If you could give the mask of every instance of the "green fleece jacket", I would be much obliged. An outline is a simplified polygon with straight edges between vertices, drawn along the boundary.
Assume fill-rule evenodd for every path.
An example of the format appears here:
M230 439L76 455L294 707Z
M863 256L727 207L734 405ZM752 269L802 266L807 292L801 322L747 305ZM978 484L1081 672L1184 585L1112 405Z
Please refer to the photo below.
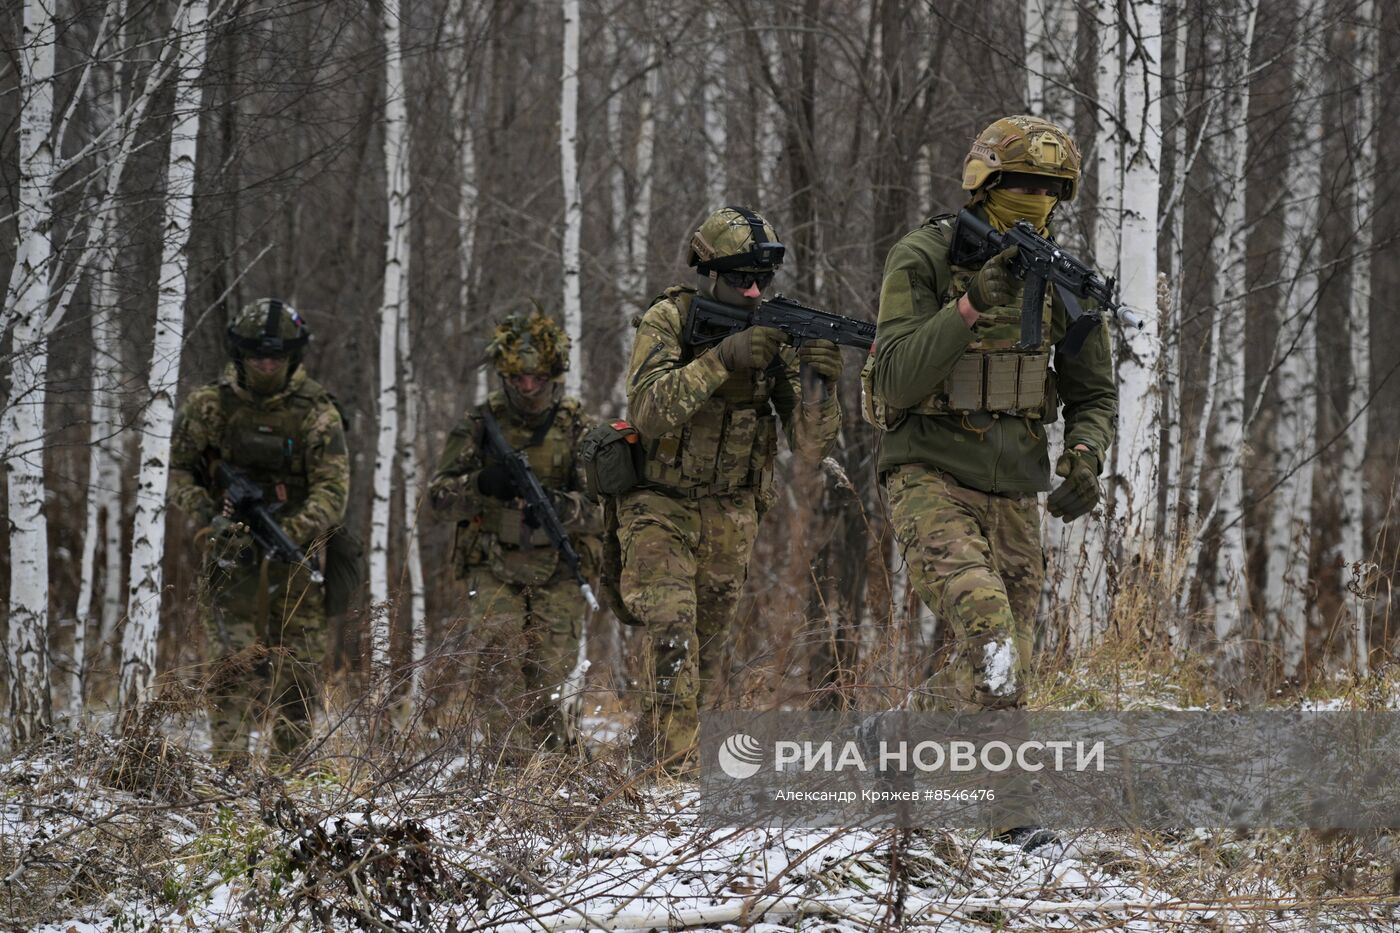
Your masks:
M959 356L978 339L985 339L1015 320L1017 308L981 316L970 329L956 309L967 279L978 267L954 267L949 258L954 219L942 215L908 234L892 248L886 260L880 303L872 384L876 397L895 408L912 408L941 389ZM903 464L922 464L949 474L965 486L993 493L1028 493L1049 490L1051 475L1044 422L1010 415L978 417L975 426L959 414L929 415L910 413L883 436L878 468L882 476ZM1096 457L1100 469L1114 437L1117 397L1106 325L1097 326L1077 355L1068 355L1058 345L1067 330L1067 312L1052 287L1052 314L1046 337L1055 348L1053 356L1054 383L1064 414L1066 448L1083 443Z

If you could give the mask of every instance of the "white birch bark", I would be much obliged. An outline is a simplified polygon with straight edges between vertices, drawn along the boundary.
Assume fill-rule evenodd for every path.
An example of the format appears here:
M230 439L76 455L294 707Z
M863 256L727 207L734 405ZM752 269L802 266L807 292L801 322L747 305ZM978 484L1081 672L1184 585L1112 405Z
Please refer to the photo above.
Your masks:
M48 535L44 510L44 411L47 352L45 321L49 299L51 248L48 226L52 213L54 73L57 26L53 3L28 0L23 5L20 42L19 161L16 256L6 293L6 323L13 322L12 385L2 421L7 479L10 559L9 632L7 647L11 736L16 745L38 736L49 719L48 594Z
M1335 553L1341 564L1342 605L1346 607L1351 627L1350 660L1356 673L1364 675L1369 671L1368 613L1365 600L1349 586L1369 558L1364 535L1364 461L1369 427L1370 363L1370 321L1373 253L1375 241L1376 177L1377 160L1380 6L1372 0L1359 0L1356 10L1359 89L1354 129L1352 247L1355 258L1346 316L1350 368L1340 458L1340 535Z
M421 500L421 469L417 446L419 431L418 417L419 393L411 347L410 288L411 242L405 235L402 253L398 315L398 349L403 411L399 441L400 474L403 484L403 505L405 520L405 554L410 592L410 641L411 645L410 702L416 709L423 699L423 662L425 657L427 616L425 583L421 550L420 518ZM406 186L403 197L405 217L411 216L412 193L409 151L406 144L403 157Z
M1117 365L1120 412L1115 461L1119 478L1114 501L1115 527L1123 529L1122 552L1153 556L1156 541L1161 417L1161 331L1157 310L1158 271L1157 240L1161 170L1161 0L1126 0L1127 53L1124 72L1124 126L1127 135L1123 170L1120 279L1122 301L1141 311L1146 325L1139 331L1125 334Z
M76 720L82 714L85 673L88 665L86 635L94 620L93 606L97 579L97 547L99 538L105 538L107 551L103 572L104 591L98 625L99 651L109 633L108 618L114 627L120 606L120 542L112 543L109 532L120 527L120 500L119 447L115 440L120 424L115 406L116 384L114 363L117 339L115 314L116 292L111 254L101 255L101 267L93 292L92 349L92 395L89 407L88 477L78 599L74 617L74 639L69 686L69 715Z
M1297 0L1299 42L1294 45L1293 75L1297 96L1294 106L1291 163L1286 172L1292 197L1285 206L1280 276L1286 287L1279 311L1279 361L1275 374L1279 411L1274 436L1277 468L1283 473L1269 501L1269 518L1265 533L1265 635L1278 645L1285 674L1294 675L1301 664L1308 617L1315 435L1318 398L1315 313L1319 281L1315 260L1321 233L1319 229L1324 131L1321 97L1324 87L1321 34L1322 0Z
M579 80L580 7L579 0L562 0L563 28L563 56L560 110L560 147L561 171L564 205L562 306L565 330L571 341L569 368L566 378L566 393L577 398L581 393L582 384L581 359L582 355L580 249L582 210L578 163L578 135L577 131Z
M783 115L774 91L764 85L756 90L761 103L756 129L759 181L760 212L765 209L763 205L778 203L781 185L780 170L783 153L782 131ZM772 30L761 30L758 37L758 43L769 72L780 82L783 71L776 37Z
M630 261L629 242L625 228L627 216L626 183L622 144L623 136L623 119L622 90L627 68L625 50L617 36L618 23L608 22L603 29L605 55L612 69L609 81L609 92L605 110L607 137L611 142L608 188L612 229L612 259L615 269L626 269ZM622 338L630 343L630 333Z
M1028 112L1041 115L1071 132L1074 125L1074 100L1071 90L1078 21L1075 6L1062 0L1034 0L1025 5L1025 32L1027 47L1027 78ZM1057 611L1057 595L1061 589L1061 582L1073 564L1060 553L1062 530L1059 523L1044 521L1041 525L1041 542L1050 572L1044 576L1040 602L1043 618L1053 618ZM919 188L921 205L926 206L932 202L933 183L937 170L930 162L931 146L926 143L920 152ZM1056 207L1055 232L1061 242L1071 242L1075 225L1071 202ZM1058 450L1063 444L1063 422L1057 419L1045 427L1050 450ZM921 70L922 75L935 63L927 62Z
M470 337L476 316L470 306L472 287L475 281L474 256L478 199L474 133L471 110L471 82L466 62L466 48L474 18L472 0L452 0L447 19L449 68L453 81L451 111L454 125L458 176L458 249L460 326L463 337Z
M622 277L623 302L620 351L624 360L630 352L633 331L626 323L637 310L644 310L647 305L647 263L654 173L653 168L656 128L655 114L660 85L661 68L653 59L654 46L648 46L646 58L649 67L644 81L639 113L638 133L634 155L634 196L626 215L624 235L627 242L628 261ZM619 367L610 396L619 407L625 404L625 370Z
M1241 658L1243 625L1248 609L1243 521L1243 477L1240 453L1244 444L1246 219L1245 209L1250 67L1258 0L1237 0L1224 26L1229 35L1212 39L1212 61L1219 63L1218 86L1222 89L1221 128L1212 140L1213 161L1220 175L1215 192L1219 224L1211 245L1213 265L1212 302L1219 315L1215 417L1211 440L1212 456L1219 472L1213 526L1220 529L1211 601L1214 607L1214 633L1220 650L1218 661L1227 678L1236 675Z
M1167 566L1174 577L1182 570L1177 559L1180 535L1183 424L1184 420L1184 388L1181 381L1184 345L1180 337L1184 319L1182 304L1184 276L1184 198L1172 196L1167 206L1166 216L1170 221L1169 286L1168 304L1170 319L1164 323L1164 353L1168 359L1163 386L1167 451L1163 481L1166 488L1167 502L1163 534L1168 550ZM1172 138L1173 167L1172 190L1182 188L1187 168L1187 91L1185 74L1189 21L1184 0L1174 0L1172 38L1174 54L1172 92L1174 107ZM1174 622L1171 637L1173 648L1182 648L1179 626Z
M128 709L145 700L154 678L162 583L166 507L171 441L183 338L187 277L189 258L187 250L193 206L199 120L202 96L200 81L206 57L208 0L192 0L180 33L179 70L174 97L174 115L169 154L156 321L148 383L149 399L142 416L138 482L136 487L126 625L122 640L118 700L120 708Z
M389 555L393 473L399 424L398 357L397 345L404 264L408 247L407 179L407 155L408 149L405 88L400 30L400 0L385 0L383 8L385 63L384 147L388 210L383 295L379 326L376 454L372 480L371 535L369 558L371 663L377 691L384 691L389 667L391 614L388 559Z
M721 81L727 72L727 44L717 36L718 20L714 8L710 7L705 12L705 29L708 42L708 55L699 68L702 87L703 123L706 142L705 157L706 210L713 211L727 204L728 179L726 174L728 141L726 110L727 101Z
M1120 122L1122 85L1121 40L1116 0L1095 0L1093 11L1097 21L1095 144L1098 194L1093 255L1097 267L1111 274L1118 268L1122 175ZM1052 553L1057 561L1051 573L1058 580L1060 605L1068 612L1069 634L1073 648L1092 644L1108 621L1107 538L1101 511L1096 512L1060 528Z

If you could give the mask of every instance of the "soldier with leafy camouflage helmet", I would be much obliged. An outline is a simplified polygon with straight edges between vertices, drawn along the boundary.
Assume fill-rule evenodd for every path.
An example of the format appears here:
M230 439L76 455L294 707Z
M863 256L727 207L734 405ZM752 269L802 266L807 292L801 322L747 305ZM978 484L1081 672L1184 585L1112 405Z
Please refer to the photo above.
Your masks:
M795 455L814 464L827 454L836 437L842 418L834 387L842 369L839 350L828 341L812 341L794 350L774 328L750 327L707 349L689 345L684 338L692 296L697 293L731 305L757 308L783 260L785 252L772 225L751 209L731 206L711 213L691 239L690 263L699 275L698 287L669 287L639 319L626 382L629 418L640 433L644 453L641 484L615 501L621 561L619 589L626 612L649 631L651 676L643 691L635 752L641 763L655 762L672 771L685 771L696 738L698 709L714 681L743 584L761 515L771 503L779 421ZM803 363L817 375L805 392L798 371Z
M486 353L500 380L500 389L492 393L483 406L469 408L451 433L430 486L431 503L437 515L456 524L453 560L457 576L468 581L473 619L484 624L484 634L502 641L523 639L523 649L509 653L518 659L525 692L525 713L534 747L561 748L576 742L576 727L567 712L575 705L562 695L565 681L575 665L586 605L570 570L525 507L506 467L484 455L483 421L488 411L508 443L524 452L579 551L587 555L599 529L596 506L583 495L583 477L576 453L581 438L594 424L577 399L563 394L563 378L569 364L569 339L561 327L537 307L529 314L512 314L499 323Z
M343 521L350 481L344 426L333 397L301 367L310 335L303 319L290 305L270 297L245 306L225 332L225 345L231 359L220 379L194 391L180 409L173 432L169 500L198 524L205 557L200 609L208 631L210 659L225 662L211 684L213 752L220 761L247 755L250 731L264 702L273 715L274 751L287 758L307 739L318 694L326 624L323 588L311 579L311 568L270 560L233 518L217 480L216 463L226 462L263 488L265 501L276 505L275 517L289 537L317 563L324 543ZM250 677L228 659L245 652L252 669Z
M875 349L862 376L870 398L866 415L883 430L878 469L890 498L893 528L920 598L957 634L956 654L913 698L923 708L1003 708L1020 706L1032 652L1033 628L1044 570L1037 494L1051 487L1046 428L1063 408L1065 448L1054 469L1063 480L1047 499L1050 514L1068 521L1087 515L1099 499L1098 475L1114 435L1117 401L1106 328L1097 328L1077 355L1059 348L1067 328L1067 309L1052 285L1045 294L1042 344L1028 347L1019 342L1023 284L1013 270L1014 249L993 256L966 252L953 215L938 215L894 245L885 264ZM971 193L967 206L1001 232L1024 219L1048 237L1054 208L1075 196L1081 156L1067 133L1043 118L1020 115L997 120L978 135L964 161L962 187Z

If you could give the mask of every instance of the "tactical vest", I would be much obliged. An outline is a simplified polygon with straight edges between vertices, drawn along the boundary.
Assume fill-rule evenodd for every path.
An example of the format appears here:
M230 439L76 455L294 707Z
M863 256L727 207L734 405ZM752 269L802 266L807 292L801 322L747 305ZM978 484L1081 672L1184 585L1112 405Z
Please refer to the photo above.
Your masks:
M283 397L276 409L262 409L239 397L231 386L220 383L220 398L225 421L218 440L221 457L263 487L267 502L280 504L278 511L287 515L303 505L309 493L306 458L306 440L302 426L319 404L333 404L331 397L319 383L307 377L297 390Z
M546 423L536 427L527 427L518 423L507 411L504 401L491 408L507 442L525 453L533 471L546 491L569 489L574 468L572 439L577 403L564 399L554 410ZM525 522L525 512L510 503L484 495L479 529L494 536L499 543L510 548L527 548L542 547L550 544L548 537L541 529L531 529Z
M874 347L861 373L863 410L866 420L883 430L892 430L907 414L936 415L966 415L985 413L1051 421L1056 417L1057 404L1050 365L1053 286L1046 289L1042 311L1042 344L1033 348L1018 348L1021 328L1021 305L996 306L981 314L976 329L977 337L955 362L946 380L934 393L910 408L898 409L888 405L873 390ZM979 267L953 265L950 283L938 300L942 306L965 293ZM931 221L939 224L951 244L955 217L942 214Z
M692 499L752 488L761 497L771 485L773 465L777 450L777 422L769 401L777 378L786 378L776 365L767 371L744 370L731 374L689 420L659 437L645 439L643 480L651 486ZM667 299L677 303L683 325L688 316L694 288L673 285L652 303ZM682 365L692 360L692 347L683 347Z

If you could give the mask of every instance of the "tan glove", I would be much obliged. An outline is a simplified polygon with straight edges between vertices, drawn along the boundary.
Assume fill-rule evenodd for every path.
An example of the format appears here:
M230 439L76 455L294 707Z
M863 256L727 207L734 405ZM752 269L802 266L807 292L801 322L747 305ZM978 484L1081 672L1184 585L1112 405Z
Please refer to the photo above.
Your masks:
M780 345L785 342L785 335L777 328L754 326L729 336L719 343L715 351L722 365L731 372L743 369L766 369L772 361Z
M1021 284L1012 269L1013 260L1019 255L1018 247L1012 246L993 257L975 274L969 283L966 294L972 307L981 314L994 307L1009 305L1015 301Z

